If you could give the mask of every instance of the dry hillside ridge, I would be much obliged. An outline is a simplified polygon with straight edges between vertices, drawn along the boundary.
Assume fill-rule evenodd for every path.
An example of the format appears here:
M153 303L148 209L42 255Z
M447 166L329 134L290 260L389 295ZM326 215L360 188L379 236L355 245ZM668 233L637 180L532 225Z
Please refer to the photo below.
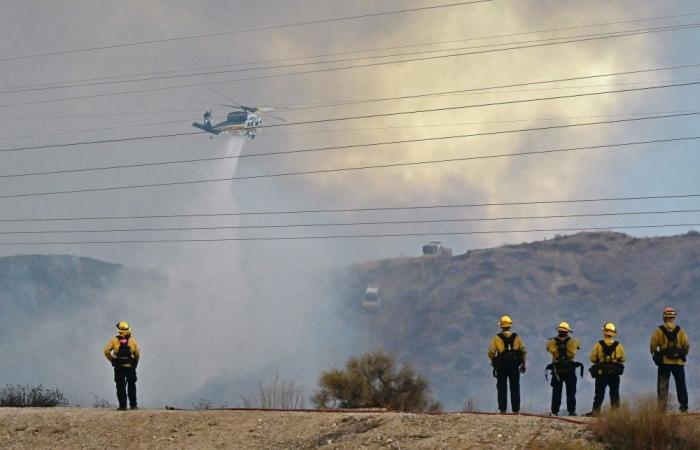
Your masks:
M175 411L147 410L120 412L111 410L83 408L42 408L30 409L0 408L0 448L21 449L125 449L233 448L238 449L407 449L520 449L531 448L538 443L561 441L585 441L588 434L585 426L544 418L521 416L480 415L465 413L434 415L399 413L348 413L238 411Z

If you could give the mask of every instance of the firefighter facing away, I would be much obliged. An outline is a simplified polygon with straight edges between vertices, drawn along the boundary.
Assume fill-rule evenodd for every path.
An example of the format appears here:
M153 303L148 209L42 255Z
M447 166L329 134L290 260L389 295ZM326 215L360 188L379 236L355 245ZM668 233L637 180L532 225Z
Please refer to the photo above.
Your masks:
M602 327L603 339L595 344L591 352L590 359L593 364L589 370L592 376L595 380L595 391L592 411L586 415L597 415L600 411L604 398L606 388L609 388L610 403L612 408L618 408L620 401L619 387L620 385L620 377L624 371L625 354L623 345L614 338L617 334L615 324L608 322Z
M128 323L124 321L117 323L117 328L118 334L110 339L104 349L104 355L114 368L114 377L119 405L119 410L127 410L127 396L131 409L137 409L136 384L137 379L136 370L140 357L140 350L137 341L132 337L131 330Z
M510 330L514 324L509 316L505 315L500 318L499 324L502 330L491 341L487 354L492 363L494 375L497 379L498 403L499 411L504 414L507 410L507 402L508 384L510 385L511 399L511 408L513 413L518 413L520 409L520 374L526 371L526 348L520 336Z
M575 361L576 352L580 349L580 342L575 338L571 336L572 330L567 322L561 322L557 328L558 336L549 339L546 346L546 350L552 355L552 363L545 368L551 373L551 384L552 389L551 410L552 415L558 415L561 404L563 387L566 384L566 403L569 416L576 416L576 389L577 383L576 368L580 366L582 371L582 364Z
M653 360L658 367L657 386L657 391L659 406L662 410L666 410L668 395L670 376L673 375L676 387L676 392L681 412L687 412L688 406L688 396L686 384L684 367L690 344L685 330L676 324L676 311L670 307L663 310L663 324L653 331L650 341L650 349Z

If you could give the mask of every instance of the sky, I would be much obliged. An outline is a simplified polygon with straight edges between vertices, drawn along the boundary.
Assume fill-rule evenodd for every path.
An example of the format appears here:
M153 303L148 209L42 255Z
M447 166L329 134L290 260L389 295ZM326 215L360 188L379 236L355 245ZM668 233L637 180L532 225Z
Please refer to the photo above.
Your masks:
M42 56L38 54L361 15L441 4L437 1L153 1L2 2L0 17L0 150L197 131L189 125L212 107L216 119L226 115L228 101L211 88L245 105L271 106L286 123L268 116L258 138L198 135L0 152L0 175L237 155L245 158L65 174L0 178L0 195L6 195L392 164L696 136L695 115L487 135L483 133L697 111L699 85L519 103L515 100L694 82L700 73L699 67L435 96L294 110L297 106L453 91L700 63L696 58L700 35L696 27L589 41L589 35L696 23L700 18L699 2L503 0L364 18ZM149 188L0 199L0 219L92 217L371 208L691 194L700 193L696 141L684 141L536 155ZM195 289L212 302L193 322L202 330L223 311L237 318L235 329L248 329L246 367L268 365L272 357L257 357L263 347L273 356L283 341L289 354L305 349L324 331L312 327L321 302L314 277L319 271L368 260L419 255L422 243L439 239L456 252L553 237L557 231L441 236L429 233L700 223L700 213L668 214L587 218L514 219L497 221L261 229L2 235L1 243L145 239L191 239L421 233L426 235L384 238L225 242L0 246L0 254L72 254L161 271ZM0 223L2 231L80 230L429 220L700 209L698 198L620 202L257 216ZM404 58L432 57L419 61L298 74L291 73L368 63L367 59L307 66L302 63L404 53ZM507 104L298 125L294 122L503 102ZM425 141L256 157L260 153L417 139ZM621 230L637 236L682 234L695 226ZM125 75L186 75L200 68L226 73L126 82ZM334 362L348 352L327 347L314 352L322 363ZM52 85L83 80L120 82L56 89ZM580 42L512 49L555 38L570 38ZM188 307L184 297L169 305L153 305L154 310ZM181 318L168 316L161 327L176 327ZM241 339L241 335L214 333L212 339ZM430 138L466 134L483 136L434 140ZM291 67L241 71L269 65ZM468 55L434 58L452 53L472 53Z

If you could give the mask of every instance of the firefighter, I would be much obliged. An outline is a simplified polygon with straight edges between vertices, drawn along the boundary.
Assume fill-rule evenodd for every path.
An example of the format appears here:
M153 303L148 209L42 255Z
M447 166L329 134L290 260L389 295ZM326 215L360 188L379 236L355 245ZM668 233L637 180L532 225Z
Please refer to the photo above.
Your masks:
M603 339L595 344L591 352L590 359L593 364L589 370L592 376L595 380L595 391L592 411L586 415L595 415L599 414L604 398L606 388L609 388L610 403L612 408L618 408L620 401L619 389L620 383L620 377L624 371L625 354L623 345L614 338L617 334L615 324L608 322L602 327Z
M493 367L493 375L497 378L498 406L500 413L504 414L507 410L507 398L508 384L510 385L511 399L511 408L513 413L519 413L520 407L520 375L525 373L526 367L526 349L522 340L517 334L511 331L513 322L509 316L505 315L500 318L499 323L501 330L491 341L487 354Z
M110 339L103 351L106 358L112 365L114 369L114 377L119 405L118 409L122 411L127 409L127 396L131 410L137 409L136 384L137 379L136 370L140 357L140 350L137 341L132 337L131 330L128 323L123 321L116 324L118 334Z
M551 384L552 389L551 410L551 415L558 416L562 398L562 394L564 383L566 386L567 411L569 416L576 416L576 387L577 383L576 368L583 366L575 361L576 352L580 349L580 344L578 340L570 335L572 330L567 322L561 322L557 328L558 336L549 339L546 346L546 350L552 355L552 363L546 367L551 373Z
M676 387L676 392L681 412L687 412L688 406L688 396L686 384L684 367L690 344L685 330L676 324L676 312L673 308L669 307L663 310L663 324L653 331L650 341L650 349L653 360L658 367L657 386L657 394L660 409L666 411L668 395L670 376L673 375Z

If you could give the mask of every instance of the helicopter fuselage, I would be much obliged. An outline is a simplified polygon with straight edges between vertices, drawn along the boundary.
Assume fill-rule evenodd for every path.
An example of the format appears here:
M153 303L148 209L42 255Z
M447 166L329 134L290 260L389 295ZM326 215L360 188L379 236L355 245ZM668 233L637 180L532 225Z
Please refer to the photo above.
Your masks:
M228 113L226 120L216 124L212 124L210 115L206 116L203 124L193 123L194 127L201 129L212 134L217 135L223 132L239 136L247 136L254 140L256 134L259 132L262 125L262 118L256 113L248 111L236 111Z

